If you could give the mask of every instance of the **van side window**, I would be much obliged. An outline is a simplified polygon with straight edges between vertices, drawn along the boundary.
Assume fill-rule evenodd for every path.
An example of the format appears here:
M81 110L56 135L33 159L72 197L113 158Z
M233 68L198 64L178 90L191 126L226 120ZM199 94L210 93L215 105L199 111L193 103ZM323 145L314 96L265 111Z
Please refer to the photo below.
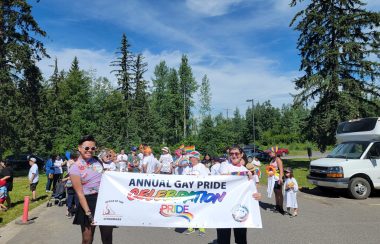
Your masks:
M374 157L372 158L380 159L380 143L378 142L374 144L373 144L367 155L367 158Z

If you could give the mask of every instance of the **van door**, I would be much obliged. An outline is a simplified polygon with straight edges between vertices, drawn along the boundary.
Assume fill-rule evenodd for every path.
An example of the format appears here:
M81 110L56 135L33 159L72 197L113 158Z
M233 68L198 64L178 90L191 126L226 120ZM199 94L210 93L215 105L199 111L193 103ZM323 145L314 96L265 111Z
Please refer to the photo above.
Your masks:
M367 154L366 159L370 161L372 165L373 168L369 171L371 172L370 176L375 188L380 188L380 142L377 142L373 144Z

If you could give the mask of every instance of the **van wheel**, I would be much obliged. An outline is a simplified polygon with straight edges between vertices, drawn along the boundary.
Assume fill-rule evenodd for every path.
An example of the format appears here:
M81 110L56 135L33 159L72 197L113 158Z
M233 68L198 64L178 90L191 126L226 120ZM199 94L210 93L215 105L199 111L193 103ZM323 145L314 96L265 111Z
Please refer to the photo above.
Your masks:
M349 182L349 192L350 196L356 199L360 199L360 200L368 198L371 192L371 187L369 183L366 179L359 177L358 177L351 179Z

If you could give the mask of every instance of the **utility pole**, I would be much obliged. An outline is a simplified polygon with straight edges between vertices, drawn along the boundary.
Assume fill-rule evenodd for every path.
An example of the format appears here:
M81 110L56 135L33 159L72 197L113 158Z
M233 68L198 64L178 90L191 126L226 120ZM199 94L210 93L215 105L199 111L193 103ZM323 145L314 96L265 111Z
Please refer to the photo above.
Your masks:
M184 86L183 89L183 129L184 135L183 133L183 138L186 138L186 93L185 89L186 91L186 86Z
M246 102L251 102L252 104L252 121L253 137L254 151L254 155L256 151L255 140L255 127L254 112L254 99L247 99Z
M227 119L229 119L228 111L231 110L229 108L225 108L226 112Z

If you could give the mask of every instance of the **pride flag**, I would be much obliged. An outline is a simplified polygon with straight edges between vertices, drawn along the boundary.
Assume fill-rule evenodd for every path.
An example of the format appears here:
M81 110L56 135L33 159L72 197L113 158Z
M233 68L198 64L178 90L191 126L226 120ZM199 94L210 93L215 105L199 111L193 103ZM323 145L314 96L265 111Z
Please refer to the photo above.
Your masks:
M186 152L188 153L194 151L195 151L195 146L194 145L192 146L188 146L184 147Z

